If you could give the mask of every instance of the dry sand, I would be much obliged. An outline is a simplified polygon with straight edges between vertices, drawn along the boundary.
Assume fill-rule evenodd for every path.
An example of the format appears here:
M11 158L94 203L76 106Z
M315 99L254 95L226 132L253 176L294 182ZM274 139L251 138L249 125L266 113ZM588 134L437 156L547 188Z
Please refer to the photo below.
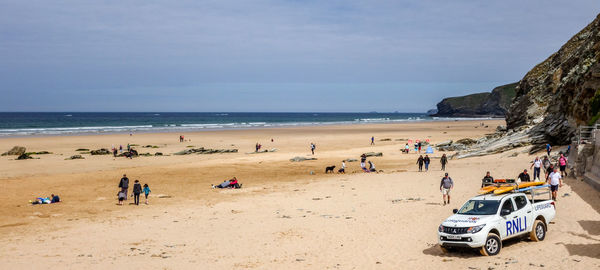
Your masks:
M600 194L576 179L568 178L559 193L556 217L544 242L508 241L499 256L486 257L467 251L442 255L436 243L437 226L467 199L476 194L482 175L489 169L496 178L513 178L533 160L523 149L490 156L449 161L448 171L455 181L451 206L441 206L439 152L435 152L430 172L416 172L416 154L402 154L400 150L406 142L398 139L430 139L433 144L449 139L476 138L490 132L503 121L485 121L489 128L479 127L477 121L333 126L185 133L190 142L179 143L177 133L11 138L0 139L0 150L5 151L16 145L26 146L29 151L52 151L52 155L38 155L40 159L17 161L12 157L0 157L0 204L0 269L27 269L45 267L61 269L105 269L114 267L140 269L330 269L429 269L443 267L447 269L540 269L598 269L600 265ZM94 149L127 143L158 145L159 149L135 147L141 152L172 154L189 146L212 148L237 148L241 153L226 154L125 158L86 155L84 160L63 160L81 148ZM123 173L151 186L150 205L116 205L117 184ZM370 158L384 173L360 174L358 162L347 163L349 173L324 175L324 166L339 165L342 159L357 158L362 152L384 152L383 157ZM28 206L27 200L51 193L60 194L64 202L51 205ZM245 186L239 190L212 190L210 186L236 175ZM308 147L310 142L316 143L318 160L293 163L288 160L296 156L312 157ZM277 148L275 153L249 154L257 141L266 149ZM369 146L371 135L376 137L376 146ZM518 157L508 157L516 152Z

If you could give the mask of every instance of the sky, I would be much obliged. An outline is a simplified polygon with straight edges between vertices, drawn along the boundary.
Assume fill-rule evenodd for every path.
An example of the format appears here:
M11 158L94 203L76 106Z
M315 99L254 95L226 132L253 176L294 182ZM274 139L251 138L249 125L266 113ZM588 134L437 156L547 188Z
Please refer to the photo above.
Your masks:
M496 86L520 80L531 68L549 56L596 17L600 11L600 0L460 1L395 1L311 0L265 1L191 0L169 1L44 1L0 0L0 111L53 111L258 112L426 112L444 97L489 91Z

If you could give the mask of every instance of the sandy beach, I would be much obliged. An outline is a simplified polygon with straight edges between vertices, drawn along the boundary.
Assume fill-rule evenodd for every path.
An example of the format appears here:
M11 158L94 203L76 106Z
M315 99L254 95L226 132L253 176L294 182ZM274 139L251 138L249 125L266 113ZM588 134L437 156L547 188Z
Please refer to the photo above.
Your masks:
M56 268L61 269L104 269L117 267L141 269L429 269L441 267L455 269L600 269L600 194L579 180L568 177L559 192L556 219L550 224L547 238L541 242L508 240L498 256L484 257L473 251L443 254L437 244L437 229L440 223L466 200L476 194L485 172L489 170L495 178L515 178L534 159L524 147L494 155L450 161L447 171L455 182L451 204L443 207L439 184L442 175L439 159L443 152L434 152L429 172L417 172L416 153L404 154L400 151L408 140L428 140L432 143L467 138L478 138L494 131L504 120L485 120L485 127L479 121L426 122L414 123L324 126L268 129L206 131L185 134L186 142L178 142L179 133L160 133L8 138L0 139L0 151L5 152L15 145L26 146L28 151L49 151L53 154L33 156L40 159L16 160L14 156L0 156L0 216L0 269ZM149 205L132 205L131 197L124 206L117 206L118 182L124 172L132 180L148 183L152 191ZM129 144L134 144L139 153L162 153L166 156L143 156L132 159L83 154L85 159L67 160L79 148L96 149ZM335 165L337 171L343 159L357 159L365 152L383 152L383 157L369 157L381 173L361 173L358 162L347 162L347 174L324 174L325 167ZM175 155L171 154L191 148L238 149L238 153ZM243 185L242 189L211 190L211 185L236 176ZM29 205L28 200L58 193L64 202L48 205ZM252 154L256 142L275 152ZM302 162L289 162L295 156L318 158ZM310 142L317 144L315 155L310 155ZM375 145L370 145L370 137L375 136Z

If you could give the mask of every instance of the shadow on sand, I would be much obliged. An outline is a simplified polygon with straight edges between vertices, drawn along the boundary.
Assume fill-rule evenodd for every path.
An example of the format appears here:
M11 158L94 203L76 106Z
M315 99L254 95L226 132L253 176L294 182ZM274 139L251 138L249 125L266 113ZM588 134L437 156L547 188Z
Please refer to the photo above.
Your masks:
M465 258L478 257L482 256L479 251L479 249L461 248L455 248L451 251L447 253L442 252L441 247L440 249L439 243L428 248L423 250L423 254L433 256L451 258ZM516 237L518 238L509 239L502 242L502 248L509 248L513 245L521 242L522 241L530 241L525 239L525 237Z

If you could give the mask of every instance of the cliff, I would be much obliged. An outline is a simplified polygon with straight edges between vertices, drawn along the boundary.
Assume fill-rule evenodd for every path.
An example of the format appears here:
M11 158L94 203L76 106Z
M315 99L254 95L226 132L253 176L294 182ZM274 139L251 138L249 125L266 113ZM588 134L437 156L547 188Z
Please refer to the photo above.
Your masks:
M491 93L488 92L472 94L464 96L446 98L436 105L438 110L436 116L472 117L483 116L491 116L504 117L515 95L515 88L518 83L513 83L494 88Z
M533 139L532 143L537 144L548 142L555 144L568 144L579 125L587 125L597 113L598 108L592 108L592 98L600 92L600 14L595 20L574 36L555 53L529 71L518 85L515 99L506 116L507 129L516 129L531 128L528 133Z
M569 40L556 52L528 72L516 87L516 95L506 114L507 129L480 139L477 144L468 149L455 155L460 158L497 153L524 146L533 145L528 152L533 153L543 148L543 144L565 145L571 142L576 131L580 125L587 125L598 120L600 113L600 14L587 26Z

